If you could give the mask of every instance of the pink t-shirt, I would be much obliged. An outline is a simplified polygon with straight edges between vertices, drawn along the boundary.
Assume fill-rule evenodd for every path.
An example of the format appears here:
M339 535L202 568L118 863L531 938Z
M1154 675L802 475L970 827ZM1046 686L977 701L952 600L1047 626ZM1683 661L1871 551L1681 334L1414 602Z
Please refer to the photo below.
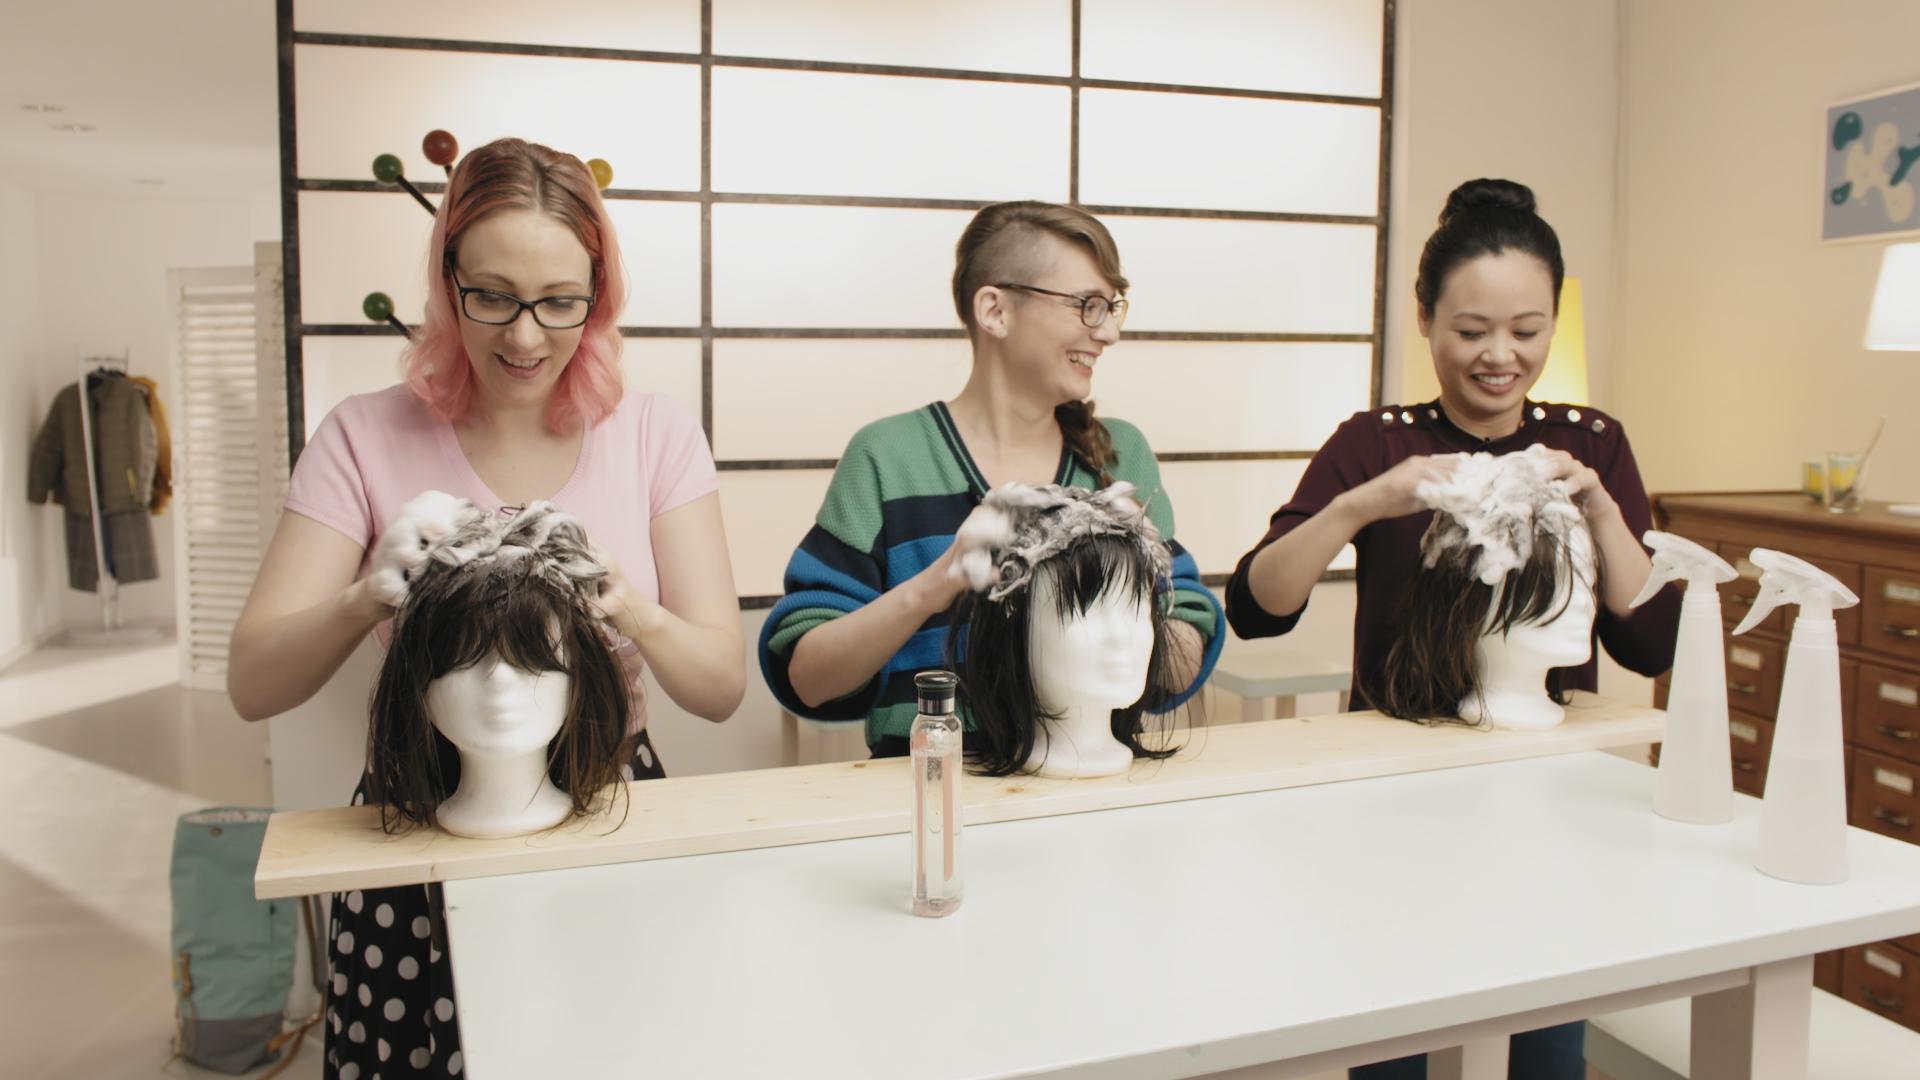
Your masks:
M304 448L291 477L285 508L333 528L370 552L388 521L397 516L403 504L424 490L438 490L469 499L483 509L498 513L506 504L483 483L461 450L453 426L434 417L403 384L377 392L349 397L330 412ZM699 423L670 399L657 394L627 393L613 413L587 432L573 474L548 500L579 519L591 540L609 551L634 588L658 601L659 587L650 534L651 519L717 490L717 472ZM644 698L636 692L633 731L645 725Z

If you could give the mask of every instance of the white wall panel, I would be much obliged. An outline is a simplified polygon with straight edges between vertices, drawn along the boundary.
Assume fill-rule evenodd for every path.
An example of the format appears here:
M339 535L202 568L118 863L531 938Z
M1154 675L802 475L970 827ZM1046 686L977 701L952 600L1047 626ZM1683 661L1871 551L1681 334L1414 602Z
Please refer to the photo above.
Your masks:
M399 357L405 342L397 336L345 337L307 336L302 340L305 436L310 439L329 411L351 395L378 391L400 382Z
M418 322L424 309L427 248L433 219L405 194L338 192L302 192L299 196L299 262L302 322L310 324L342 323L366 325L361 303L369 292L384 292L394 300L396 316L408 323Z
M424 309L427 248L432 220L409 196L358 192L302 192L300 198L302 318L307 323L364 323L361 304L367 292L383 291L394 299L396 315L408 323L418 322ZM630 289L620 320L623 325L697 326L699 319L699 204L610 200L607 208L621 243Z
M399 358L404 343L397 336L343 337L308 335L303 342L306 433L309 438L330 410L349 395L379 391L401 380ZM701 411L700 345L696 339L634 339L624 341L622 367L628 389L668 394L697 418Z
M1135 303L1126 326L1130 330L1335 333L1372 333L1375 227L1303 223L1112 216L1105 220L1118 244Z
M954 245L972 215L963 211L914 210L721 203L713 208L714 324L724 327L959 328L950 297Z
M615 187L696 191L699 185L700 109L699 69L696 65L333 46L295 46L298 161L302 177L371 181L371 161L382 152L401 156L410 179L442 181L446 172L425 160L420 144L426 132L438 128L452 132L464 153L497 138L516 135L588 159L603 158L613 166Z
M713 185L718 191L972 199L1040 198L1063 202L1068 195L1070 98L1066 87L797 71L717 68L713 74Z
M1084 77L1093 78L1371 97L1380 96L1384 22L1380 0L1139 0L1082 0L1081 70Z
M938 399L949 399L964 386L972 361L965 340L794 340L720 339L714 345L714 443L716 458L749 460L838 458L855 431L873 420L918 408Z
M1307 463L1303 460L1277 460L1273 461L1173 462L1161 464L1162 483L1175 508L1175 536L1194 556L1203 574L1230 573L1240 559L1266 532L1271 514L1290 498Z
M626 338L621 362L628 391L660 393L672 398L697 420L701 414L701 348L697 339L662 339Z
M1087 204L1251 210L1322 214L1373 215L1377 206L1380 110L1370 107L1197 95L1088 89L1081 94L1081 200Z
M442 0L295 0L294 28L303 31L649 51L699 52L700 45L700 0L541 0L539 4Z
M1347 417L1369 405L1372 346L1364 343L1285 343L1129 342L1125 340L1104 352L1096 371L1093 395L1100 415L1118 416L1138 426L1158 453L1317 449Z
M715 0L713 11L714 48L717 54L1038 74L1067 75L1071 70L1071 9L1067 0L877 0L834 0L830 3L796 3L791 0Z
M700 318L700 208L698 203L613 199L605 202L618 237L629 286L627 301L618 320L622 326L698 326Z
M782 591L782 577L786 564L815 520L833 473L825 470L741 471L720 473L720 495L737 591L743 596L779 595Z

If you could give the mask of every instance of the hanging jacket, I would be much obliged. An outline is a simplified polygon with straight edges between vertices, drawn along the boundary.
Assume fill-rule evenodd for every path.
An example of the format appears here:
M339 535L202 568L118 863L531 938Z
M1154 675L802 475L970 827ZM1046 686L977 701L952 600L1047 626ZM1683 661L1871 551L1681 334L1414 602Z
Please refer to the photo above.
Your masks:
M121 583L151 580L160 576L150 511L157 460L157 441L144 388L118 374L95 374L86 379L93 423L107 569ZM65 523L70 587L86 591L96 590L98 577L93 538L92 507L86 474L87 451L81 415L78 383L59 392L34 443L29 462L28 498L33 503L57 502L66 508Z
M171 482L172 466L170 431L164 406L158 395L155 380L144 376L128 376L129 380L145 389L150 420L154 428L156 443L156 462L151 499L147 508L155 515L161 514L169 502L174 489Z

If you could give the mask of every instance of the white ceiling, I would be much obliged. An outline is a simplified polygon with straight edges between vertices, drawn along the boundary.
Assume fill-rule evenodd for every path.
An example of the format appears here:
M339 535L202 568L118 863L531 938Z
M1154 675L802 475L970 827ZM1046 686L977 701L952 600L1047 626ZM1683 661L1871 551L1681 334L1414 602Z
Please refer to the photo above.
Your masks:
M0 0L0 176L35 192L124 195L158 198L273 198L278 186L278 122L274 3L270 0ZM67 134L52 129L58 122L93 125L91 134ZM31 102L65 105L64 112L46 115L22 109Z

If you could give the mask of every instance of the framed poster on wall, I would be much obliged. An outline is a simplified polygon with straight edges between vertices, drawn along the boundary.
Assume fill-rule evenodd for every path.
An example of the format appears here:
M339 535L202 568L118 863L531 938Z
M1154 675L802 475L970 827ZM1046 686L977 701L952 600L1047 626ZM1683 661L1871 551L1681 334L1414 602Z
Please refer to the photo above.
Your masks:
M1852 241L1920 235L1920 84L1913 84L1834 104L1826 109L1822 229L1823 241Z

